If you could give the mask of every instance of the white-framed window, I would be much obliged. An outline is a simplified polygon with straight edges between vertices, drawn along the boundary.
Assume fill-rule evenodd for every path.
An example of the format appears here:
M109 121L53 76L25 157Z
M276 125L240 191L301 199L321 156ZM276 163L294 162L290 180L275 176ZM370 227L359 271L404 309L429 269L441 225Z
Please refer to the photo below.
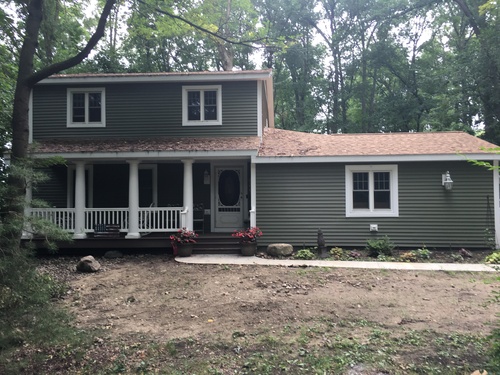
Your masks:
M222 125L222 90L221 85L213 85L209 86L182 86L182 117L183 125L187 126L192 125Z
M398 169L397 165L346 165L345 170L346 202L346 217L394 217L399 216L398 197Z
M105 127L105 88L71 88L67 90L67 127Z

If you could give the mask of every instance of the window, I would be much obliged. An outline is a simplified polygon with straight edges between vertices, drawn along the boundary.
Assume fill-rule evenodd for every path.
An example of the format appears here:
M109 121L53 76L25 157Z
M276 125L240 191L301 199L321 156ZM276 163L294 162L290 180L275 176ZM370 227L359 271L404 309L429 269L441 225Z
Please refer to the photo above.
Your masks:
M183 86L182 99L183 125L222 125L222 114L221 85L216 86Z
M351 217L368 217L399 216L398 199L398 172L397 165L356 165L354 166L346 166L346 216Z
M67 94L67 127L105 127L105 88L83 88L81 89L68 89Z

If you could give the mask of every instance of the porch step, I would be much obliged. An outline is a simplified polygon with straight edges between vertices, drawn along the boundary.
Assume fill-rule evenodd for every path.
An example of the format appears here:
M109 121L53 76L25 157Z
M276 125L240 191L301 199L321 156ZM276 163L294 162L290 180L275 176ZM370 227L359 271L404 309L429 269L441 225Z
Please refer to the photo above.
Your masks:
M200 234L197 239L197 243L194 245L193 252L195 254L240 254L240 248L238 240L232 237L230 233L214 234L210 234Z

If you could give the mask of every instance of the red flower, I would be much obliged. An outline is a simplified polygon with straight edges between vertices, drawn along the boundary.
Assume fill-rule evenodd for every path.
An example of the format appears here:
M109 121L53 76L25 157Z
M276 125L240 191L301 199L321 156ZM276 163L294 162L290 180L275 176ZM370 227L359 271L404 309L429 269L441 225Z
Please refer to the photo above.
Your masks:
M261 230L257 227L253 227L243 230L237 230L232 233L233 238L234 237L239 238L242 243L249 243L256 242L258 237L262 236L263 234Z

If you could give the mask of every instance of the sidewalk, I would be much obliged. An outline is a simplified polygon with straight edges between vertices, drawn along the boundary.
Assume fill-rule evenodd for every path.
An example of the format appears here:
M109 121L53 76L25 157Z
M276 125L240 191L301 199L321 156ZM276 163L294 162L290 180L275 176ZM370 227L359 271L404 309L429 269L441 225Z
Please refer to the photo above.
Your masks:
M286 267L320 267L343 268L378 269L396 270L435 271L440 271L483 272L498 272L493 266L483 264L438 263L415 263L393 262L375 262L353 261L337 261L315 260L270 259L266 259L253 256L248 257L239 255L223 255L197 254L189 257L176 257L175 260L180 263L193 264L211 264L250 265L285 266Z

